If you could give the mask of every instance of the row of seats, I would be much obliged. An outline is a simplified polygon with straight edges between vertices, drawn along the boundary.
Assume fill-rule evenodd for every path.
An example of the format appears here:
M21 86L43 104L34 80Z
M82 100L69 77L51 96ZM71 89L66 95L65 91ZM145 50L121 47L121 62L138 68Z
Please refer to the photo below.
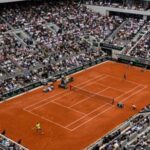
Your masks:
M35 4L24 3L24 5L20 5L16 4L9 7L2 8L0 13L2 17L0 20L0 60L1 64L0 69L0 96L4 93L10 92L15 89L22 87L26 84L39 81L43 78L43 73L47 74L46 77L56 74L65 70L66 71L76 67L82 66L88 62L107 55L106 53L99 48L95 48L88 40L93 38L98 41L105 42L111 45L120 46L125 46L138 32L147 22L143 20L133 19L128 19L124 20L123 18L116 16L104 16L89 9L85 6L75 3L68 5L64 3L58 3L45 2L41 3L33 3ZM149 40L148 37L141 44L144 48L140 54L133 49L129 54L136 57L142 57L146 53L149 58L149 54L147 46ZM113 37L113 38L108 41L106 40L118 29L119 29ZM129 44L131 48L134 44Z
M122 124L121 126L111 133L107 135L97 142L97 144L91 148L88 149L92 150L120 150L137 149L144 148L142 149L149 147L150 149L150 142L149 138L150 134L150 112L146 111L145 113L145 110L149 110L149 105L144 109L137 115L132 118L128 121Z
M115 35L112 37L108 39L110 40L105 41L108 43L106 44L111 44L118 47L123 47L130 46L130 47L132 46L131 43L133 39L138 33L142 27L146 26L147 23L148 22L142 19L129 18L129 19L126 20L126 21L120 29L119 27L119 29Z
M148 31L144 36L144 37L139 40L139 41L133 49L131 49L130 53L127 55L132 56L138 58L138 57L146 59L149 59L150 57L150 51L149 53L150 45L150 31Z
M27 150L27 149L15 142L11 140L5 136L1 134L0 135L0 150Z
M26 83L29 83L25 80L32 82L37 81L41 79L40 72L47 72L48 75L54 74L65 70L69 70L76 67L81 66L88 62L105 55L103 51L92 48L90 43L83 39L87 36L93 36L104 39L116 29L121 23L122 19L114 16L112 17L103 16L90 10L83 6L79 6L75 3L71 5L67 6L63 3L62 4L58 3L57 5L49 2L50 3L44 3L22 6L16 4L10 8L4 8L1 11L2 21L1 25L5 27L7 31L0 29L4 32L1 32L1 46L0 50L1 54L1 71L2 69L1 76L3 76L8 74L14 77L6 80L0 81L1 88L0 89L0 94L11 91L22 86ZM19 75L16 78L16 71Z

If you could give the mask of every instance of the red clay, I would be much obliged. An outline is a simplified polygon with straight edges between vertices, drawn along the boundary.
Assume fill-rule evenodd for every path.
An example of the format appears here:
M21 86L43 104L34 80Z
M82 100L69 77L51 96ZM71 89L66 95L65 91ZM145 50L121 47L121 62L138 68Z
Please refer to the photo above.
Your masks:
M0 104L0 130L6 129L7 136L15 140L22 139L23 143L22 144L32 150L57 150L61 149L66 150L80 150L86 147L104 135L115 127L135 114L150 102L150 77L150 71L141 71L141 68L133 67L128 67L127 65L113 62L106 62L108 63L100 64L93 68L85 70L80 73L74 75L75 80L72 84L84 89L104 96L111 97L115 99L115 105L113 105L101 98L90 97L80 93L81 92L72 92L68 90L58 89L56 84L56 89L50 93L43 93L41 88ZM37 121L41 122L44 131L44 135L39 135L32 129ZM115 106L118 101L124 101L125 107L124 109L119 109ZM132 110L133 103L137 106L137 110ZM127 79L122 79L125 72L127 75Z

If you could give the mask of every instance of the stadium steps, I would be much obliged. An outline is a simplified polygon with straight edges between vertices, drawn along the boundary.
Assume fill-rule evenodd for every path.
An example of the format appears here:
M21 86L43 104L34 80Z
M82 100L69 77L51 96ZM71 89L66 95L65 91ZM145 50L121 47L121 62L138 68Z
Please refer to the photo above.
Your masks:
M9 76L9 73L4 69L0 66L0 70L5 74L7 75L5 76Z
M20 40L24 45L28 45L22 40L24 39L21 39L16 33L15 35L15 30L5 19L1 17L1 18L8 26L11 30L12 31L12 35L13 33L15 37L16 36L18 40ZM9 33L10 33L10 32L9 31Z
M14 32L18 37L24 41L26 39L32 40L33 44L31 45L35 45L36 43L31 37L22 30L15 30Z
M52 23L47 23L45 26L49 28L52 32L57 33L60 29L57 25L51 22Z
M115 30L113 32L106 40L106 42L112 40L110 39L114 39L114 38L121 28L126 24L127 24L128 20L124 20L126 21L122 22L122 24Z
M127 53L128 56L130 56L130 52L135 48L142 39L144 39L144 38L150 31L150 27L149 30L144 34L142 36L130 49Z
M146 33L144 29L145 29L145 26L143 26L139 31L137 35L134 37L132 41L135 42L137 41Z
M21 72L25 70L18 64L18 63L12 56L8 55L9 58L14 65L20 69L16 71L18 72L20 70Z

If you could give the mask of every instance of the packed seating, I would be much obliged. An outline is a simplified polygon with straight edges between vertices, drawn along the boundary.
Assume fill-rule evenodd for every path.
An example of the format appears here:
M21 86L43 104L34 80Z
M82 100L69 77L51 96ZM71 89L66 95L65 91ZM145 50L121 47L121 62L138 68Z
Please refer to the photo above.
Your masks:
M5 28L11 29L8 33L4 29L4 33L1 33L1 37L2 41L0 50L2 54L1 57L1 70L5 70L9 74L15 76L4 81L0 83L3 88L1 89L1 93L8 92L16 88L22 87L26 80L30 80L31 82L36 80L40 80L40 77L38 68L41 68L49 74L53 74L76 67L80 66L94 59L105 55L104 51L98 51L92 48L92 44L85 40L85 39L92 36L102 40L108 36L121 24L122 20L120 17L112 17L102 16L98 13L95 13L83 6L79 6L75 4L67 6L64 4L53 5L52 3L45 3L41 4L37 4L29 6L30 7L16 5L14 8L3 8L2 15L3 19L2 23ZM20 34L21 33L25 34L22 37ZM16 32L20 32L19 34Z
M131 146L127 146L131 149L134 147L136 149L149 149L150 147L150 129L148 130L144 133L143 133L134 141L129 145Z
M109 134L105 136L99 141L98 141L96 145L88 149L97 150L122 150L146 148L149 147L150 149L150 139L149 141L150 133L150 115L149 111L145 111L145 110L149 110L149 105L148 105L137 115L131 118L131 119L124 123L114 131Z
M150 112L150 105L147 105L146 107L141 110L141 114L142 113Z
M143 26L144 28L144 26L146 22L146 21L142 19L138 19L131 18L127 19L125 23L119 30L116 34L107 40L106 39L105 43L119 47L124 47L128 45L131 46L131 43L133 39L138 33Z
M10 30L10 29L6 23L5 25L5 23L1 18L0 20L0 32L3 33L1 32L5 32L9 30Z
M93 12L85 7L83 6L79 6L75 4L73 5L67 6L64 4L62 4L58 6L50 4L45 3L37 6L31 6L31 8L26 7L20 8L17 7L14 9L3 11L2 16L6 19L8 23L12 24L13 27L18 28L22 28L28 33L36 40L40 42L48 43L48 41L53 42L49 45L51 48L51 44L61 44L63 40L63 42L64 42L69 39L64 39L66 36L70 38L70 42L74 40L80 40L81 36L93 36L104 39L106 37L121 23L122 19L118 17L115 16L111 17L103 16L98 13ZM48 30L45 25L49 26L48 25L48 23L53 23L58 26L57 34L55 34Z
M15 4L10 7L4 7L1 11L0 28L1 32L0 35L0 60L1 64L0 69L0 93L10 92L14 89L22 87L27 84L34 82L39 81L43 78L43 73L46 74L46 77L54 75L64 71L70 70L73 68L81 66L98 58L105 56L105 52L98 48L94 48L91 40L107 43L107 44L122 47L130 46L131 47L136 43L131 43L132 39L136 36L140 29L144 27L147 22L143 20L130 18L125 20L118 16L104 16L89 9L85 6L75 3L68 5L61 3L44 2L42 3L36 3L29 5L28 4L22 5ZM141 40L141 44L130 51L127 51L127 55L145 57L145 55L149 58L149 46L147 46L149 35L145 40ZM142 46L142 52L138 49ZM146 44L143 49L142 43Z
M126 47L127 49L125 54L134 57L146 58L150 59L150 30L149 32L150 22L140 19L134 19L132 18L124 19L118 16L104 16L89 9L84 6L74 3L70 5L67 5L63 3L54 4L50 2L21 6L17 4L12 6L12 8L6 7L1 10L0 29L0 93L0 97L4 94L23 87L29 84L59 73L81 66L96 59L107 55L104 51L98 48L94 48L90 40L91 39L111 45L119 47ZM127 149L140 147L144 148L150 146L150 142L147 137L150 137L150 128L146 129L150 124L150 117L149 113L150 106L147 106L142 112L127 122L123 127L104 137L93 149L105 150L120 149ZM127 8L140 10L146 10L140 5L136 6L134 5L130 8L130 5L124 5L120 4L114 5L109 1L89 1L91 2L86 4L94 4L104 6L111 6L121 8ZM0 145L9 149L24 150L5 137L0 134ZM45 87L44 92L53 90L53 87ZM138 34L142 36L136 41L132 41ZM43 77L43 73L47 75ZM143 33L138 33L142 30Z
M27 150L27 149L15 142L11 140L5 136L1 134L0 135L0 149L3 150Z
M135 47L130 50L129 55L131 56L143 58L148 58L146 59L150 58L150 51L149 53L150 45L150 31L147 32L145 36L142 37L144 38L141 38Z

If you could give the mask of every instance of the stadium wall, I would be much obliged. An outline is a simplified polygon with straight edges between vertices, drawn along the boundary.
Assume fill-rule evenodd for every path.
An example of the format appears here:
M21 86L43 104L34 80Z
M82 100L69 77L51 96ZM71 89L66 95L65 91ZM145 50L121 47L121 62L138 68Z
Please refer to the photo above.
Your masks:
M142 15L143 17L143 19L147 19L147 16L150 16L150 12L148 11L138 10L124 9L118 8L108 7L100 6L90 5L86 5L86 6L96 12L98 12L102 14L103 15L109 15L110 12L116 12L120 13L131 14Z

